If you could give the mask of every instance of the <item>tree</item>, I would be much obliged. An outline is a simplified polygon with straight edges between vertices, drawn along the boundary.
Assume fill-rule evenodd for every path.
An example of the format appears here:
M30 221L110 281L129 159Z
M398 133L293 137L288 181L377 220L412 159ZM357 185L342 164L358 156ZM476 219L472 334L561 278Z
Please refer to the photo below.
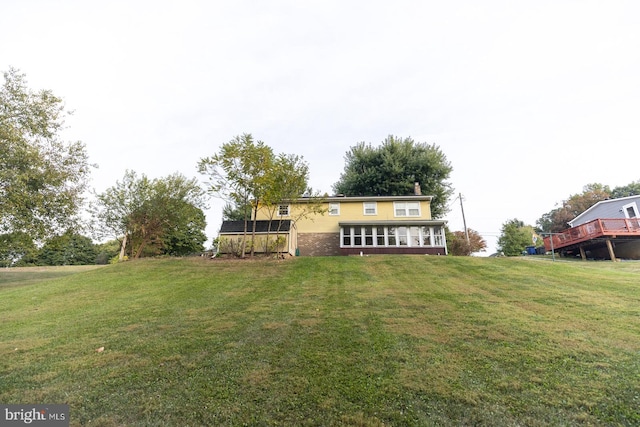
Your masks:
M241 202L239 203L232 202L228 202L223 206L222 213L223 220L232 221L242 221L251 216L252 208L250 203L245 204Z
M198 172L209 177L209 192L215 196L239 206L251 205L252 210L257 209L265 190L265 177L272 164L274 156L272 149L260 141L254 142L252 135L246 133L234 138L221 146L220 152L212 156L201 159L198 164ZM243 240L241 244L240 257L245 256L248 225L250 212L245 211L244 224ZM255 234L255 223L254 221L253 233Z
M571 195L567 200L563 201L562 206L542 215L542 217L537 220L536 225L541 232L550 232L555 233L566 229L569 227L568 223L583 212L598 202L610 198L611 191L608 186L597 183L592 183L583 187L583 192L575 195Z
M134 258L138 258L145 253L154 254L182 252L186 248L200 248L206 239L203 230L205 226L203 208L205 204L204 193L197 183L195 179L188 179L180 174L174 174L164 178L151 180L143 174L139 179L134 171L127 171L123 180L97 196L97 204L94 208L94 214L104 229L109 231L117 238L122 238L121 255L127 252Z
M118 254L120 250L121 242L116 239L113 239L96 245L97 256L96 257L96 263L101 265L108 264L111 262L116 262L118 259Z
M296 211L290 212L289 219L295 222L314 214L324 214L325 210L323 203L324 199L308 185L309 173L309 168L302 156L290 154L279 154L272 163L272 168L265 174L263 193L260 208L266 211L269 221L273 220L281 204L285 202L297 199L304 195L304 203L296 203ZM265 254L270 252L269 243L270 228L268 229L265 244ZM283 218L280 216L276 236L276 242L281 241L279 234Z
M64 125L66 114L62 100L46 90L33 92L27 88L25 76L12 67L4 75L5 82L0 91L0 232L26 232L34 239L42 239L73 226L79 222L78 213L83 202L83 193L86 189L88 176L90 171L85 146L80 142L66 143L61 140L59 134Z
M204 230L206 227L206 220L204 212L199 208L191 204L185 203L178 211L178 217L169 228L163 241L164 245L161 253L173 256L184 256L205 250L204 249L204 243L207 238Z
M469 238L469 242L467 242L467 236L464 231L456 231L446 234L447 238L447 247L450 254L460 256L468 256L476 252L485 251L487 246L486 242L478 232L469 228L467 232Z
M238 250L238 256L245 257L247 246L248 225L252 217L250 253L254 256L256 239L255 234L258 209L266 209L273 214L282 201L300 197L304 194L311 194L312 190L308 186L308 165L301 156L286 154L275 155L272 149L260 141L255 142L250 134L243 134L222 145L220 151L213 156L201 159L198 165L198 171L209 177L209 192L229 202L223 213L227 217L232 215L237 219L244 219L243 239ZM244 218L237 218L241 213Z
M0 235L0 267L8 267L34 264L37 250L32 238L26 233L18 231L18 232L9 233Z
M47 240L41 249L38 251L37 260L38 265L54 266L71 265L88 265L95 264L98 253L95 246L90 238L72 232L68 232L62 235L55 236Z
M501 235L498 240L498 250L507 256L520 256L527 246L531 246L533 243L533 238L536 234L532 226L526 225L521 221L517 219L512 219L503 224L501 231Z
M611 193L611 198L619 198L640 195L640 180L631 183L627 185L614 188Z
M336 193L351 196L396 196L413 194L415 181L419 183L423 193L434 196L431 205L431 210L433 218L441 218L447 211L447 202L453 190L448 181L452 168L445 155L435 144L417 143L412 138L401 138L390 136L383 141L382 146L376 147L362 142L351 148L345 155L345 168L338 182L334 184L333 188Z

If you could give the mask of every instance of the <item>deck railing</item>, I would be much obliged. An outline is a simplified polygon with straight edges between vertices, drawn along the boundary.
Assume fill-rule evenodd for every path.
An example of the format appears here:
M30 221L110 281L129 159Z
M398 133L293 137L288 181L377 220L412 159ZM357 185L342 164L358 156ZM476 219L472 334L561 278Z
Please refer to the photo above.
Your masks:
M622 218L614 218L612 219L596 219L581 225L567 229L559 233L555 233L550 236L544 237L544 244L547 251L551 250L552 246L551 238L553 241L553 250L558 249L600 237L629 236L640 236L640 218L632 218L628 219Z

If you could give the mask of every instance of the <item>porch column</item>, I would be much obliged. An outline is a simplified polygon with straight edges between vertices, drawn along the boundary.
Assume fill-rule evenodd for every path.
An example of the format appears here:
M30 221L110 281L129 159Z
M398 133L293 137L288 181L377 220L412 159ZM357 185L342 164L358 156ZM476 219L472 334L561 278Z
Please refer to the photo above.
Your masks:
M614 251L613 246L610 239L606 239L606 242L610 257L613 262L616 262L617 260Z
M581 258L584 261L586 261L587 257L586 259L586 254L582 246L579 247Z

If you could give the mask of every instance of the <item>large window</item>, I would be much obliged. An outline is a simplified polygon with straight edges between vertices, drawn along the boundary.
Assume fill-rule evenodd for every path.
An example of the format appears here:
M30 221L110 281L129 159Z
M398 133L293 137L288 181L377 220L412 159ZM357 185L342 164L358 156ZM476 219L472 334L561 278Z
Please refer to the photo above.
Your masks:
M354 226L345 226L341 227L341 239L343 247L396 247L400 246L407 247L433 247L444 246L445 242L443 228L439 226L379 226L358 225Z
M409 217L413 216L417 217L420 216L420 202L394 202L394 209L396 217L405 217L409 216Z

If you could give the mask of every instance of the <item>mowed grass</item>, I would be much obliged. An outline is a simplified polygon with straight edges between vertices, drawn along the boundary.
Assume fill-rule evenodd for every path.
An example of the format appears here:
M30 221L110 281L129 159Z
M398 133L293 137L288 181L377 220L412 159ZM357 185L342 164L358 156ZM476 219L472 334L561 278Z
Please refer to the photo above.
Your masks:
M300 258L284 261L230 261L190 259L150 260L125 263L56 278L7 287L0 285L0 403L69 403L72 425L217 426L453 426L640 425L640 263L562 263L531 258L503 259L408 256L370 257Z

